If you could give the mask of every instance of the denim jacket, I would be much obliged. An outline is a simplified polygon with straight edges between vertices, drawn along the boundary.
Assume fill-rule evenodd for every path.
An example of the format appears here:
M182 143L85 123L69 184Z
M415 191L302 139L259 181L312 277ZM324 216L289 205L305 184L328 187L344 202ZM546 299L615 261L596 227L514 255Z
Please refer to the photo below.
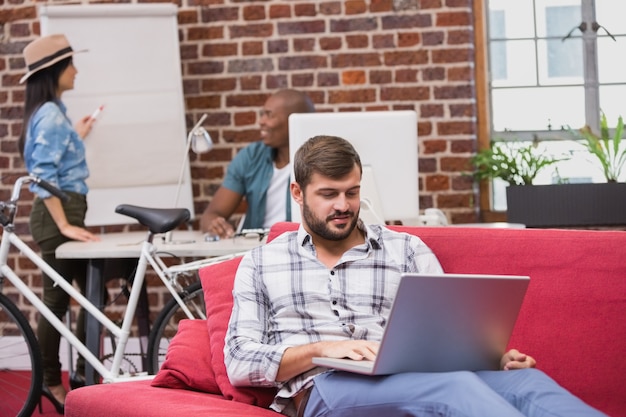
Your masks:
M85 181L89 175L83 141L73 127L66 114L66 107L61 101L51 101L43 104L30 118L27 128L24 155L25 165L30 174L35 175L65 191L71 191L85 195L88 191L88 187ZM50 193L35 184L31 184L30 189L39 197L43 199L50 197Z

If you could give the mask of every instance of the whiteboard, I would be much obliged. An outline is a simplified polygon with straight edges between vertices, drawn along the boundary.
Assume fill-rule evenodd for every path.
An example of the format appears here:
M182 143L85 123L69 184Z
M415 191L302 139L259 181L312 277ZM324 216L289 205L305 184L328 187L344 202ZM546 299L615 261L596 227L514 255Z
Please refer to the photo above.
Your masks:
M150 207L174 207L178 180L184 163L183 184L177 206L188 208L194 216L193 197L186 151L186 131L177 21L177 7L173 4L111 4L105 5L42 5L39 9L42 34L64 33L75 51L87 48L88 52L74 55L74 63L78 71L73 90L64 93L62 99L68 108L68 115L73 122L91 113L100 106L104 107L85 142L88 167L90 171L86 225L104 225L133 223L131 218L114 213L115 207L120 204L132 204Z
M418 141L417 124L417 112L410 110L396 111L344 112L334 112L295 114L289 116L290 161L294 160L295 153L300 146L310 138L317 135L325 135L338 136L349 141L358 152L363 166L363 174L361 184L361 199L369 202L374 215L363 218L369 208L361 204L361 217L366 220L379 218L386 221L400 221L407 225L417 224L419 217ZM300 207L292 198L292 221L300 222Z

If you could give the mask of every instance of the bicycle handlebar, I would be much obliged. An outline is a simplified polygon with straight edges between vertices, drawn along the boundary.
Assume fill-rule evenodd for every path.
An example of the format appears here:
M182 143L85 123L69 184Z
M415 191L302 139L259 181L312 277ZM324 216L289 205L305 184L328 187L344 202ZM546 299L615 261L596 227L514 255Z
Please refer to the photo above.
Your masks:
M17 204L22 186L31 182L36 184L52 194L64 202L67 202L70 198L67 194L48 182L34 175L26 175L18 178L15 182L12 192L10 201L0 201L0 222L3 228L12 223L17 209Z
M64 202L69 201L70 197L65 193L61 190L54 186L48 182L38 177L33 177L33 182L40 186Z
M15 182L11 195L11 199L8 201L0 201L0 222L3 228L13 223L13 219L17 210L17 203L20 198L20 193L24 185L32 182L38 185L49 193L63 201L68 201L70 197L53 185L32 174L19 177Z
M16 180L14 185L9 205L15 205L19 199L20 192L23 185L30 183L34 183L38 185L60 199L64 202L68 201L70 197L62 191L55 186L44 180L34 175L29 175L20 177Z

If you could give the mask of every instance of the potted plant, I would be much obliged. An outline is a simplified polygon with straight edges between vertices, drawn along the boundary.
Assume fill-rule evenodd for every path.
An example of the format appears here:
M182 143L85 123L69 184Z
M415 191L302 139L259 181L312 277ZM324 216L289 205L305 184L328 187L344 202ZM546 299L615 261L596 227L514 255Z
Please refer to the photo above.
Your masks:
M534 180L541 171L558 162L569 158L568 156L554 157L546 153L539 145L539 139L535 139L531 144L518 141L492 141L490 148L480 150L472 159L472 163L475 169L473 176L476 181L500 179L509 184L506 189L507 203L507 220L512 223L521 223L531 227L542 223L540 219L546 211L538 205L546 199L540 200L534 195L538 190L533 185Z
M600 164L607 182L618 182L620 176L623 168L626 163L626 147L622 145L622 135L624 132L624 125L622 116L619 116L617 125L611 138L606 115L602 112L600 123L600 136L596 135L587 125L578 131L571 131L576 138L582 140L582 144L592 156L596 157Z
M548 156L539 149L539 140L530 145L523 145L518 142L494 142L489 149L482 150L471 160L475 168L474 178L478 180L499 178L509 183L506 190L507 204L507 221L514 223L521 223L529 227L564 227L626 225L626 183L583 184L579 183L573 184L564 183L544 185L532 184L540 171L560 161L567 160L568 156L554 157ZM593 135L590 129L581 129L578 134L591 154L603 160L606 165L606 172L617 178L626 160L625 151L619 151L623 125L621 118L613 138L609 138L605 119L604 119L600 137ZM622 187L616 191L615 187Z
M533 185L533 182L540 171L551 165L569 158L565 157L557 158L547 155L539 149L539 140L535 139L532 144L526 145L520 143L516 141L500 142L492 142L491 147L480 151L472 158L472 163L476 170L473 175L476 180L493 179L498 178L503 180L510 185Z

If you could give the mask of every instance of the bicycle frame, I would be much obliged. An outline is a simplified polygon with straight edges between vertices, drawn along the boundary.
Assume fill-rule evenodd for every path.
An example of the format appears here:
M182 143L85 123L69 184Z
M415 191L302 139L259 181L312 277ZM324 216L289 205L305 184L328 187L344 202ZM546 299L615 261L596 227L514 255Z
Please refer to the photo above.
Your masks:
M179 290L175 286L180 273L197 270L206 265L223 261L243 254L243 252L206 259L168 267L158 255L156 247L153 243L154 234L147 231L147 238L143 241L126 309L122 321L121 327L108 318L103 312L46 262L19 237L15 233L13 223L20 191L22 185L29 182L35 182L47 189L50 185L33 176L28 176L17 179L9 204L2 203L2 208L9 208L9 216L2 214L3 232L0 242L0 278L4 277L22 294L85 359L102 378L105 383L122 381L130 379L151 379L155 376L145 372L120 375L121 366L125 353L145 276L149 264L161 280L189 320L195 317L179 294ZM60 287L114 336L117 340L110 369L81 342L66 324L62 322L22 280L7 263L11 245L16 248L52 279L55 285Z
M161 259L156 254L156 249L150 240L145 240L142 245L141 254L135 275L136 280L140 274L144 278L148 262L182 309L188 318L193 319L194 317L192 313L178 294L178 290L171 283L175 281L176 274L173 275L169 273L169 269Z
M152 379L154 375L140 374L133 376L125 375L119 376L120 366L123 358L138 300L140 290L144 280L147 261L142 253L139 264L141 265L143 259L143 274L136 273L134 283L121 327L119 327L41 258L12 231L5 229L0 244L0 274L6 278L59 332L89 363L102 377L104 382L116 382L133 378ZM6 262L11 244L15 247L45 273L73 299L90 314L91 314L119 340L111 368L107 369L102 363L43 302L19 277Z

